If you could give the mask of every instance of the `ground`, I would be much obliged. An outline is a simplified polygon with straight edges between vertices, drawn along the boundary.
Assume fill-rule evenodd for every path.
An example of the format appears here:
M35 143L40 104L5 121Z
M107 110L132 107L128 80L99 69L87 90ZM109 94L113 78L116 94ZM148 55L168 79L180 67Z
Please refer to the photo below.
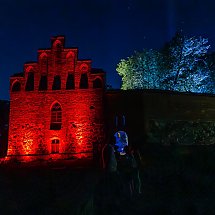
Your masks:
M143 164L140 170L142 185L142 194L134 196L133 198L117 198L111 189L115 186L104 182L104 175L100 169L89 164L77 162L59 162L54 164L23 166L17 163L12 166L7 166L1 165L0 170L0 215L14 214L18 215L33 214L69 214L76 215L121 214L126 215L135 214L172 214L176 215L197 214L214 214L215 210L215 177L214 150L212 147L200 149L185 147L183 149L175 147L165 148L161 147L154 150L150 149L146 149L142 152L143 160Z

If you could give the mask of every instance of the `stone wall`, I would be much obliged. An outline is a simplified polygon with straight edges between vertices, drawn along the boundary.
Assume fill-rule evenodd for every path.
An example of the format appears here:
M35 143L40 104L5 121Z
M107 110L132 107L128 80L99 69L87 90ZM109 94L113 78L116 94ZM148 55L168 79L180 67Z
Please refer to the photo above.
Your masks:
M177 124L177 128L182 125L186 125L187 130L195 130L196 128L191 125L199 125L199 130L203 131L206 124L207 124L212 126L207 133L202 132L202 134L209 135L211 136L211 130L215 122L215 95L208 95L189 93L180 93L168 91L150 90L113 90L111 91L107 91L105 95L106 109L106 123L108 127L109 135L113 135L117 130L125 130L128 134L130 142L139 142L143 143L149 142L149 136L156 136L158 132L167 138L168 134L174 136L173 141L177 142L176 137L178 135L172 135L167 129L169 125ZM126 117L124 126L119 122L116 126L116 118L120 121L122 121L122 116ZM214 138L206 141L207 143L214 142ZM165 128L161 131L155 130L156 126L158 128ZM161 138L157 138L161 142Z

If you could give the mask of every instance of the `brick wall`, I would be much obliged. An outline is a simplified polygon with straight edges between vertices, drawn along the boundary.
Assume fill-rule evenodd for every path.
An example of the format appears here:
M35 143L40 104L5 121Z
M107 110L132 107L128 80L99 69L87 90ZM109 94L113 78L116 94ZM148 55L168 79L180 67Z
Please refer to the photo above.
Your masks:
M52 152L51 145L53 139L59 139L59 153L77 153L77 156L86 152L92 153L93 149L93 143L99 143L103 142L104 136L103 108L104 86L104 72L98 70L94 71L91 67L91 60L78 60L77 53L77 48L64 48L64 37L53 37L51 49L38 50L38 62L32 62L24 64L24 71L23 76L17 75L11 77L10 82L11 86L10 97L11 104L10 109L9 138L8 155L24 155L49 154ZM60 130L50 130L51 118L51 112L52 106L56 103L60 104L62 112L62 122ZM34 89L31 91L26 91L26 85L28 81L29 73L34 73ZM66 85L68 74L74 74L74 89L66 89ZM61 90L52 90L55 75L60 76L61 82ZM80 89L81 74L86 74L88 81L88 89ZM47 75L47 90L39 90L40 80L42 75ZM100 81L101 85L98 89L93 87L93 83L96 79ZM20 84L20 90L17 91L12 88L19 82Z

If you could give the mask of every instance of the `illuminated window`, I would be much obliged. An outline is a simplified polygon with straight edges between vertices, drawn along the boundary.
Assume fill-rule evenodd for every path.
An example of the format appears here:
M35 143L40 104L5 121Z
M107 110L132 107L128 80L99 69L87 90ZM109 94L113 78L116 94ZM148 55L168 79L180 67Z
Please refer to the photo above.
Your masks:
M74 75L75 74L68 74L66 85L66 89L68 90L71 89L75 89Z
M51 111L51 120L50 129L53 130L60 130L62 125L62 111L61 107L59 103L55 103L52 108Z
M12 88L12 92L17 92L21 90L21 86L20 82L16 81L13 85Z
M93 82L93 88L102 88L102 82L100 78L96 78Z
M34 73L32 72L28 72L28 76L25 88L26 91L33 91L34 89Z
M42 91L47 90L47 75L42 75L40 80L39 87L39 91Z
M58 75L54 77L54 82L53 83L52 90L60 90L61 88L61 79L59 75Z
M59 143L60 143L59 139L53 139L51 143L51 153L56 154L54 153L59 153Z
M80 89L87 89L88 87L88 77L86 73L85 73L81 75L80 84Z

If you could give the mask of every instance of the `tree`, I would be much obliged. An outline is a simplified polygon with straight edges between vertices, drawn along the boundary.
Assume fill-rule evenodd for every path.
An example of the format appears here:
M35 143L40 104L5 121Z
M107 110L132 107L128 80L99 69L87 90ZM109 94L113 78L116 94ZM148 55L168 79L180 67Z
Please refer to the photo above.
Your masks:
M154 50L150 49L151 50L143 50L143 52L135 52L135 54L125 60L126 59L122 59L119 64L118 64L116 69L119 75L122 76L122 89L126 90L127 89L159 89L163 86L160 85L162 77L161 73L160 75L160 70L162 62L161 58L162 58L161 54L158 52Z
M116 69L119 75L122 76L122 89L160 89L184 92L210 93L214 93L215 80L215 69L213 73L208 65L207 57L207 53L210 46L207 39L200 37L191 37L191 38L184 36L181 32L177 32L171 41L159 52L155 50L144 50L141 52L135 52L132 56L120 61Z
M180 32L177 32L174 38L170 42L167 49L168 49L166 57L167 59L169 71L168 70L166 78L164 81L164 85L166 85L166 89L187 92L185 91L196 92L205 92L206 86L204 86L206 79L210 84L209 78L210 80L210 74L209 69L205 60L206 54L210 46L207 39L200 37L193 37L189 38L185 36Z

